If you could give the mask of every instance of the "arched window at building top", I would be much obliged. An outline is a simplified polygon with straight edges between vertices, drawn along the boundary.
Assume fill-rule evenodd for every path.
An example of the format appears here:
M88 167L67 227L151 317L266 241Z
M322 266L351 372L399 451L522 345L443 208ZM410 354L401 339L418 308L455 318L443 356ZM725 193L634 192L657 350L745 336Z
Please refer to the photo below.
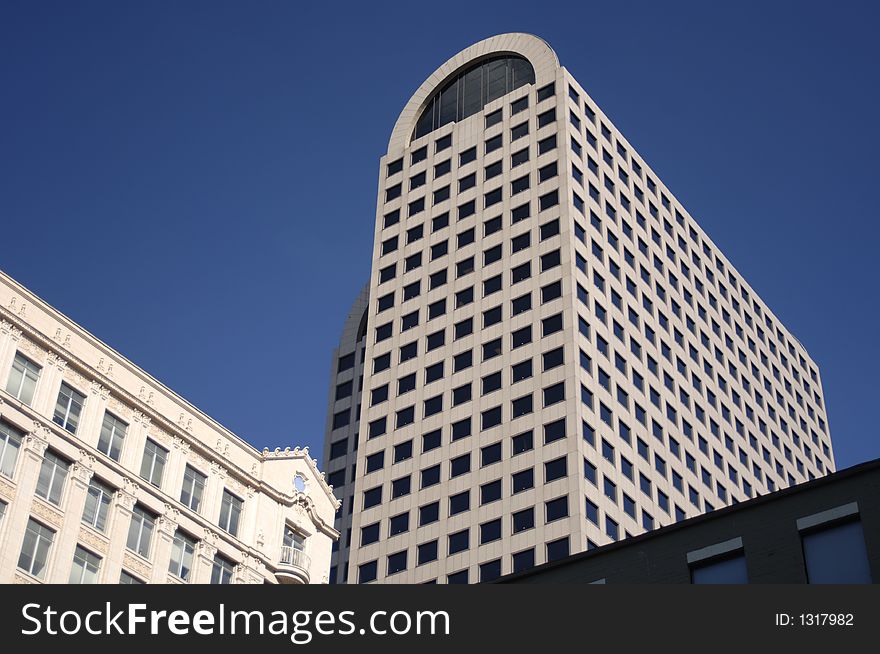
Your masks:
M460 121L482 110L485 105L526 84L535 84L535 75L533 67L525 58L515 55L499 55L482 61L464 69L443 86L428 102L417 122L413 135L413 140L423 136L453 121Z

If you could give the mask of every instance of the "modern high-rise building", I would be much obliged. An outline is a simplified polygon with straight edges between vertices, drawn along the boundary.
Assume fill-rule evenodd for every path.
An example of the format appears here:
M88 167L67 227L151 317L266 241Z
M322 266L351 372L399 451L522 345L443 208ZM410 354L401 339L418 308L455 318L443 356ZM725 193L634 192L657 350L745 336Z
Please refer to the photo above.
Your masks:
M418 88L400 114L381 162L371 280L350 315L334 364L325 458L330 478L338 481L344 503L337 515L344 536L330 577L347 582L454 583L485 581L662 526L834 471L819 370L802 345L791 335L540 38L525 34L504 34L473 44L444 63Z
M338 502L307 449L255 449L0 271L0 583L327 583L333 541L339 537L332 524Z

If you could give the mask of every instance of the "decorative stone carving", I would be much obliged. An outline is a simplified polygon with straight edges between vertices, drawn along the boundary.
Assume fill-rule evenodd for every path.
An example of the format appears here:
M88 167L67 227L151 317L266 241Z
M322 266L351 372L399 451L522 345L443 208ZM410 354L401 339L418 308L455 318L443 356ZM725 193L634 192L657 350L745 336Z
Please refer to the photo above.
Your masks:
M133 422L141 424L145 429L149 429L151 425L152 419L148 416L137 410L133 410L132 417Z
M152 406L154 402L154 391L148 391L145 386L141 386L138 397L141 401L146 403L147 405Z
M47 448L48 444L49 429L37 421L34 421L34 428L33 432L29 433L25 436L24 445L25 450L30 451L42 458Z
M31 579L19 573L15 573L13 580L13 584L23 585L24 584L30 584L35 583Z
M99 383L93 380L90 384L90 393L95 396L100 398L106 402L110 397L109 390L105 388Z
M149 579L151 572L151 565L127 551L124 553L123 564L124 568L138 574L142 577Z
M178 426L190 432L192 431L192 418L188 417L184 413L180 413L179 417L177 422Z
M33 359L41 364L45 363L45 352L29 339L22 337L19 343L18 348L27 354Z
M15 493L15 487L9 482L2 478L0 478L0 495L4 496L10 500L14 499Z
M81 526L79 533L79 541L84 543L99 553L106 554L108 550L109 544L108 540L94 531L85 526Z
M60 527L62 523L63 517L62 513L50 507L42 501L35 499L32 504L31 513L56 526L56 527Z
M69 332L63 333L61 328L57 328L53 339L55 342L60 344L63 349L70 350L70 343L71 335Z
M105 357L100 357L97 366L97 371L103 374L107 377L112 379L114 372L114 366L113 362L109 361L105 361Z
M116 505L129 511L133 509L136 503L136 497L134 494L121 490L117 490L113 495Z
M5 335L10 335L14 341L18 341L22 335L22 331L14 326L9 322L4 320L0 322L0 331Z
M13 296L10 300L8 307L10 312L22 318L26 318L26 311L28 306L26 302L20 300L17 296Z
M74 478L80 481L87 486L94 474L94 469L79 462L73 464L71 467L71 472Z
M53 352L49 352L46 358L46 362L48 366L57 368L58 370L63 372L67 365L67 361L63 359Z
M213 560L217 552L217 547L208 542L203 540L197 543L197 550L199 555L209 560Z
M108 404L109 408L120 417L128 420L132 420L132 411L128 405L122 402L114 396L109 395Z

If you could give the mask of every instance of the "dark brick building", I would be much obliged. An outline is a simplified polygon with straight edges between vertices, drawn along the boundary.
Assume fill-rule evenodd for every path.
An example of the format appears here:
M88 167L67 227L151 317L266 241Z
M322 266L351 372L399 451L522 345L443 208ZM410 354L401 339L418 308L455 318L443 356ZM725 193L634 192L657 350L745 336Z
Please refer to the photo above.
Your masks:
M801 484L615 543L499 579L496 583L880 583L880 458Z

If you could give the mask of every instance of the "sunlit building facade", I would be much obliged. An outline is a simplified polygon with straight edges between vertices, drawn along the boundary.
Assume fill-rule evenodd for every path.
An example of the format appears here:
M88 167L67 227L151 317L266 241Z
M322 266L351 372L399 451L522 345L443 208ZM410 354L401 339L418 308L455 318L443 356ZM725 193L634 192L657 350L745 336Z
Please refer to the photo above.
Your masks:
M325 467L346 486L339 514L345 534L333 564L337 580L353 583L470 583L487 581L826 474L834 465L818 367L555 55L545 41L527 34L503 34L472 45L445 62L418 88L400 114L381 161L371 280L351 315L335 359L326 438ZM340 397L334 389L352 379L351 396ZM343 373L339 360L350 355L354 364Z
M0 583L327 583L332 543L339 536L332 524L338 503L307 449L291 448L258 451L3 273L0 273Z

